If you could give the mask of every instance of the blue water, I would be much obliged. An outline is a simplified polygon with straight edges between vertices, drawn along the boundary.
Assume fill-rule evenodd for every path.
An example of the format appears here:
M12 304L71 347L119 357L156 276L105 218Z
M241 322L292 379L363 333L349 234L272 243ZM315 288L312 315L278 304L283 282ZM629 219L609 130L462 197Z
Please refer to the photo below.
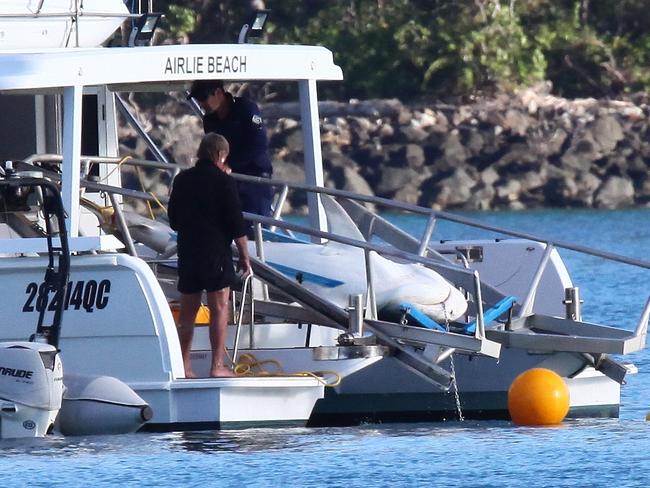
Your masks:
M359 427L333 428L257 429L230 431L66 438L54 436L39 440L4 441L0 446L0 486L256 486L308 486L357 487L376 486L507 486L511 487L602 486L648 486L650 482L650 423L643 420L650 409L650 354L647 350L625 357L639 367L639 374L629 376L622 393L621 419L570 420L555 428L516 428L508 422L473 421L424 424L363 425ZM481 221L647 260L650 243L650 209L618 211L543 211L463 214ZM650 271L606 264L601 259L579 257L575 253L560 251L585 301L583 312L586 320L619 324L626 329L634 329L650 289ZM453 224L438 223L433 239L485 237L485 233L464 230ZM422 234L425 223L420 219L397 217L397 222L415 235Z

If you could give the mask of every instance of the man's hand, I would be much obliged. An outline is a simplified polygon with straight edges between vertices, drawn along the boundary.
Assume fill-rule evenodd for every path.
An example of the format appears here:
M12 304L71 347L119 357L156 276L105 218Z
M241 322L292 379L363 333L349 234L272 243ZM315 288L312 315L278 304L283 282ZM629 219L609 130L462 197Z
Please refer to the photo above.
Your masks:
M240 256L238 263L238 268L243 278L247 277L248 275L252 274L252 270L249 257L248 255L244 256Z
M252 274L252 270L249 257L247 243L247 238L245 235L235 239L235 244L238 250L239 257L238 264L238 269L241 273L243 278L251 274Z

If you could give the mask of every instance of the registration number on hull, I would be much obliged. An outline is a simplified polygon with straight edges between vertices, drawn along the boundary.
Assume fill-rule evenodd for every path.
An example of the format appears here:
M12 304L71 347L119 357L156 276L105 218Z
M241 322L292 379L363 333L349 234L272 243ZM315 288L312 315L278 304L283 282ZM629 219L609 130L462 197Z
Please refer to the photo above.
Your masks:
M110 280L106 279L98 282L95 280L87 280L73 281L69 282L64 299L64 309L84 310L89 313L106 308L109 302L110 296L111 284ZM29 282L27 286L25 292L27 296L22 311L25 312L40 312L44 310L51 311L55 311L61 299L60 293L44 293L45 287L44 283Z

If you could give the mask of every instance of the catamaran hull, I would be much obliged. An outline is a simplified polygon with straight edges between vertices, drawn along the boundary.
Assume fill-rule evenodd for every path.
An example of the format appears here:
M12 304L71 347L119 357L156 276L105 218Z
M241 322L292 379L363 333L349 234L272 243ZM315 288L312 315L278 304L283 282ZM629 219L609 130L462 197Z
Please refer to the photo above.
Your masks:
M355 377L350 378L338 391L328 391L324 399L317 403L310 424L315 425L340 425L367 422L395 422L457 420L459 415L453 388L447 392L441 392L431 386L393 360L388 359L384 365L362 371ZM502 355L497 368L491 368L480 359L455 358L458 383L460 410L466 419L510 419L507 404L507 393L513 377L529 368L544 365L544 359L531 357L515 357L507 352ZM569 417L619 417L620 385L590 368L575 378L564 377L570 392L570 406ZM477 377L475 371L486 365L491 374ZM363 388L359 383L375 385L372 392L363 393ZM399 378L401 387L394 381L385 381L384 378Z
M460 406L464 418L497 420L510 418L507 406L507 393L512 380L523 371L535 367L544 367L554 370L563 377L570 391L570 409L568 417L582 418L586 417L615 418L619 416L620 394L620 385L590 367L575 369L579 364L575 356L564 353L538 355L519 350L504 349L498 364L493 359L458 355L454 357L459 392ZM324 398L317 401L309 422L309 426L338 426L370 423L458 420L458 409L453 389L443 392L393 358L387 357L345 376L345 380L337 387L326 389ZM296 365L286 350L250 351L260 359L275 359L284 365L286 370L296 367L322 369L320 361ZM334 364L328 364L326 368L335 368Z

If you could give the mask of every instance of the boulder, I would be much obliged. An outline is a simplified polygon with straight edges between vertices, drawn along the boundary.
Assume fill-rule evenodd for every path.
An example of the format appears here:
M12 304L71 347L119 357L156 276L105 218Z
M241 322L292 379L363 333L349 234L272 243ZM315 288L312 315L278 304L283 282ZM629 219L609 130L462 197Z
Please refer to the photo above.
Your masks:
M401 188L407 185L420 184L424 177L421 173L410 168L388 166L381 173L381 178L379 183L376 187L376 193L380 196L390 197Z
M612 115L606 115L595 120L590 129L591 131L591 139L597 143L597 146L601 155L607 154L613 151L617 145L624 137L623 131L620 123Z
M633 95L624 100L566 99L552 95L547 82L511 93L499 93L493 96L473 96L457 103L421 101L408 107L398 100L352 100L348 102L319 102L323 162L328 183L367 194L377 194L440 209L449 208L483 209L502 208L516 209L541 206L614 208L650 204L650 98L645 94ZM177 100L147 109L137 96L128 98L136 115L145 129L168 157L182 167L191 166L203 131L200 120ZM267 125L275 177L295 181L304 181L303 138L298 103L266 103L261 106ZM154 158L147 146L134 129L121 124L118 128L121 154L142 158ZM170 177L156 179L155 172L144 171L145 185L163 193ZM140 188L140 182L133 170L123 167L125 183ZM304 210L305 198L296 196L289 202L294 211Z
M594 203L598 208L606 208L611 209L627 207L633 205L635 192L633 183L629 179L617 176L611 176L604 182L595 194Z

